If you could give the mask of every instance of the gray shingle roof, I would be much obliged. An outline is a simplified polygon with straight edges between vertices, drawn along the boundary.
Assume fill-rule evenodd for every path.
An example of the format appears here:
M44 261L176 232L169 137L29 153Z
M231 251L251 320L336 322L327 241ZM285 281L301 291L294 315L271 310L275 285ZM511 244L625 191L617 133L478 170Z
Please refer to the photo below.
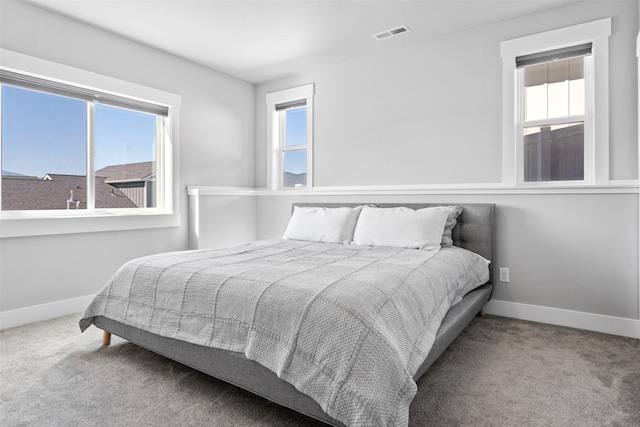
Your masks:
M155 178L155 164L154 160L149 162L146 162L109 166L100 169L95 172L96 176L104 177L106 183L117 182L134 182L150 180L150 179Z
M38 210L67 209L67 201L70 197L70 192L73 191L73 199L80 202L79 209L86 209L86 176L48 174L45 178L5 176L2 177L2 210ZM137 206L121 191L106 183L103 177L96 177L96 198L95 202L96 208L136 208ZM75 204L70 207L75 210Z

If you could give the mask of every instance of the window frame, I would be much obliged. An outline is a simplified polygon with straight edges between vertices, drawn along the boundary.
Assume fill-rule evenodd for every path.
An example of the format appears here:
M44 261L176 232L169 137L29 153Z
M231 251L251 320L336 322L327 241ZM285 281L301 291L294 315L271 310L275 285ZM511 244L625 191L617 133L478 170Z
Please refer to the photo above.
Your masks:
M611 17L599 20L501 42L501 55L503 62L503 90L502 185L508 187L543 187L605 185L609 185L609 107L608 38L611 34ZM546 181L524 181L524 134L523 95L522 91L524 70L516 68L516 57L578 45L592 42L592 55L585 58L585 76L584 153L585 159L584 180Z
M5 211L0 210L0 238L103 231L180 226L178 186L174 179L177 165L174 159L178 138L177 128L181 99L178 95L141 85L0 48L0 67L7 70L44 79L142 101L168 106L168 116L161 118L157 115L156 127L159 131L157 137L156 146L162 148L156 151L156 173L163 178L157 181L158 197L156 207L150 208L135 208ZM95 184L93 158L94 141L87 144L88 150L87 155L88 185L92 190L89 194L93 193ZM88 103L88 108L93 110L93 104ZM0 142L0 157L2 147Z
M287 190L300 191L313 189L313 98L315 90L314 83L308 84L275 92L267 93L266 97L267 109L267 128L270 150L267 168L268 176L268 188L272 190ZM304 100L306 104L307 136L305 145L299 145L292 147L286 147L285 145L286 109L277 112L277 106ZM300 150L307 149L307 185L303 187L284 187L284 170L283 159L285 151Z

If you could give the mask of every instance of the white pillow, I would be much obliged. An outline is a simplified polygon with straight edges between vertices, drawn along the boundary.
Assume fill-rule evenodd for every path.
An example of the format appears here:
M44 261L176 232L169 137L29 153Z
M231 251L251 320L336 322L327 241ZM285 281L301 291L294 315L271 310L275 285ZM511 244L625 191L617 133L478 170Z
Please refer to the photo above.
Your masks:
M458 206L441 206L437 208L443 210L447 214L447 218L444 229L442 239L441 246L452 246L454 242L453 241L452 232L457 223L457 219L462 212L463 212L463 208Z
M428 208L416 210L404 207L392 208L377 208L365 206L359 216L354 233L353 244L373 246L388 246L431 250L440 248L444 228L447 218L447 214L443 209L435 208Z
M362 206L351 208L346 207L336 208L308 207L302 207L296 206L283 237L286 239L311 241L329 243L349 243L353 238L353 234Z

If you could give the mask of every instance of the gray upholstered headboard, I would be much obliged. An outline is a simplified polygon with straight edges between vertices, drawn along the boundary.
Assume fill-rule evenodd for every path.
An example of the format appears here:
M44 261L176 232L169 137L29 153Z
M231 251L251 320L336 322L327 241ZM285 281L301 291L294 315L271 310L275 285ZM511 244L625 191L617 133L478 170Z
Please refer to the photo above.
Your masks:
M454 227L452 235L455 245L472 251L490 260L494 261L494 218L495 204L457 203L370 203L373 205L384 208L404 206L414 209L418 209L439 206L449 206L453 205L463 207L463 212L458 218L457 225ZM332 207L353 207L369 204L367 203L294 203L292 206L292 213L295 206ZM491 273L490 283L492 283L493 275L493 268L491 268Z

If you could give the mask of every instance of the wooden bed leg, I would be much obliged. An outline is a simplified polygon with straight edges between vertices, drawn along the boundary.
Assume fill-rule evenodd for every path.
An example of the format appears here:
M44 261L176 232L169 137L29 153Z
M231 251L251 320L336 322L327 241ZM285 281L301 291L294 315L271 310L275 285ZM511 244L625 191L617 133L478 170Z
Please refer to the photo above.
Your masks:
M480 317L484 318L486 315L484 308L482 309L481 309L479 313Z
M110 345L111 337L111 333L106 331L103 331L103 346L108 346Z

